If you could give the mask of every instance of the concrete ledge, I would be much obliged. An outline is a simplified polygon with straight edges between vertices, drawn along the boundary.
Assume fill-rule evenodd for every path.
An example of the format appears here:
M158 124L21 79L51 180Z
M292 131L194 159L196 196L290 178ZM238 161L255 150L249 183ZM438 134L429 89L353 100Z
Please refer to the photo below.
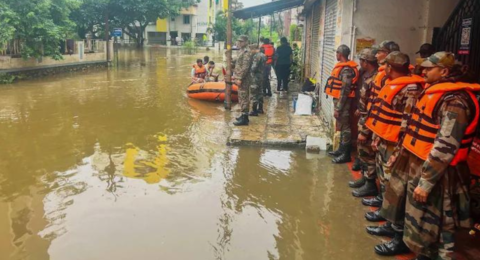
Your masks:
M0 70L0 73L4 73L10 75L17 76L19 80L26 79L30 79L43 77L53 75L71 72L82 71L93 69L104 68L108 67L108 61L92 61L90 62L72 63L68 64L48 65L40 67L35 67L15 69L4 70Z

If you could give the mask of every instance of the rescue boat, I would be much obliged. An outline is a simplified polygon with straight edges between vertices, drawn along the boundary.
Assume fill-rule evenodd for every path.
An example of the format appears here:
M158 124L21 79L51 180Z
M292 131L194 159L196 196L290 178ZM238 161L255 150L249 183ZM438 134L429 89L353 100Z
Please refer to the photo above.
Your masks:
M219 102L223 102L225 99L225 90L226 86L225 82L208 82L204 83L199 83L193 84L188 87L187 92L188 97L195 99L208 101ZM238 88L235 84L232 87L232 93L231 98L234 102L238 101Z

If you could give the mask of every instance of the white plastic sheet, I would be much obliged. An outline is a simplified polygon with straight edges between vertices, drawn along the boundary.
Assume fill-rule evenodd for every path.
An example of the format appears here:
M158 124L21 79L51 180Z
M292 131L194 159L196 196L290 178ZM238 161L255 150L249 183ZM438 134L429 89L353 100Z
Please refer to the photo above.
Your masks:
M298 97L296 104L295 116L296 115L311 115L312 113L312 108L313 100L311 96L302 94L299 94Z

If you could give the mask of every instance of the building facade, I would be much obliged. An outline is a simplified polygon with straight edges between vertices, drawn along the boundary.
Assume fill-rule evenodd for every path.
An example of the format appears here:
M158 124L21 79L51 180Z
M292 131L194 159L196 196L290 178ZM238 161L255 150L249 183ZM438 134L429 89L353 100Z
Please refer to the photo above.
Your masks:
M194 40L198 45L211 46L213 43L213 37L212 28L215 23L216 15L219 11L224 11L227 7L227 0L199 0L201 1L186 9L183 9L178 16L165 19L158 19L156 23L153 23L147 27L145 32L147 45L181 45L185 42Z
M335 0L306 0L301 18L304 22L304 46L305 76L310 77L315 77L318 83L324 86L336 62L335 50L340 44L345 44L352 49L352 59L356 59L356 54L363 48L372 44L378 44L385 40L392 40L398 42L402 52L408 54L414 63L417 51L422 43L432 43L436 32L443 27L459 3L466 0L409 0L397 1L393 0L379 1ZM322 87L319 99L322 117L330 127L334 130L333 109L333 100L325 95Z

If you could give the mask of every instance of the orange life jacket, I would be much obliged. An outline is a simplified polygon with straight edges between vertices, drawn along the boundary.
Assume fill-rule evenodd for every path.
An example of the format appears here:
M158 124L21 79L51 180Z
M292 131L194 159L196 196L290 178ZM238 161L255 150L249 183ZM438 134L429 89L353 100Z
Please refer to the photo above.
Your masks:
M352 68L355 72L355 76L353 80L352 81L352 88L351 92L348 97L355 97L355 85L357 82L359 78L359 73L357 67L358 65L353 61L350 61L346 62L340 62L336 64L332 72L330 77L327 80L327 82L325 86L325 93L328 95L338 99L340 97L342 86L342 82L339 77L341 72L343 68L348 67Z
M265 56L267 57L267 61L266 64L272 64L273 62L273 56L275 55L275 51L274 47L270 44L264 44L260 47L264 48L265 52Z
M367 111L371 110L372 105L377 97L382 88L386 83L388 79L385 72L385 65L378 67L378 72L373 82L373 85L370 91L370 92L367 104Z
M434 141L441 126L437 122L434 112L437 105L442 98L446 93L463 90L468 93L475 108L475 114L474 118L466 130L459 149L449 165L454 166L461 162L467 160L469 149L474 139L479 117L479 104L473 92L480 91L480 85L456 82L458 83L441 83L426 88L416 105L411 118L409 124L403 143L403 147L414 154L422 160L427 160L428 156L433 148Z
M193 67L195 70L194 76L197 78L200 78L205 79L207 75L207 70L205 66L200 67L196 64L194 65L193 66Z
M365 125L377 135L385 140L392 142L397 142L400 134L401 125L404 115L404 111L398 111L394 109L392 102L394 98L402 89L411 84L420 84L423 86L425 83L424 79L416 75L412 75L410 76L400 77L387 83L380 91L367 118Z

